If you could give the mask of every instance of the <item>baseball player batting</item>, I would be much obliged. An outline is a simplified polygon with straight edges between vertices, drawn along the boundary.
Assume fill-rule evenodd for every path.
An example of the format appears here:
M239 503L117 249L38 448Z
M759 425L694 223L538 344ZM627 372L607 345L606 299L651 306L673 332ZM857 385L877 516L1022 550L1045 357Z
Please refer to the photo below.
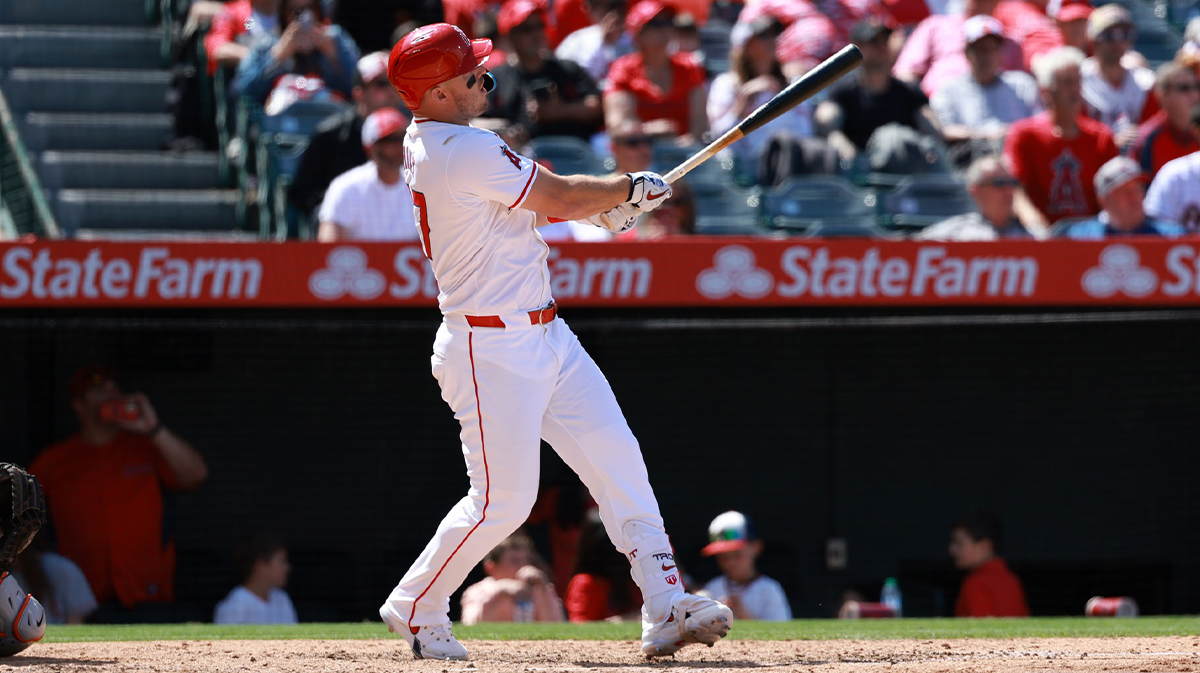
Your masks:
M549 285L548 248L536 228L553 220L580 220L618 233L632 227L640 213L655 209L673 190L656 173L642 172L618 177L560 176L513 152L496 134L467 125L486 109L493 79L482 64L493 48L489 39L469 40L458 27L435 23L410 32L392 49L387 76L415 117L404 138L404 179L411 190L421 242L436 277L443 320L433 344L432 371L461 426L460 438L470 480L470 491L445 515L434 536L380 608L381 619L408 642L417 658L466 660L468 651L453 637L448 616L449 598L484 555L525 521L538 494L540 439L545 439L584 482L597 502L609 538L631 563L632 575L644 597L642 652L649 657L668 655L691 643L713 644L730 631L732 611L717 601L685 593L639 447L604 376L557 313Z

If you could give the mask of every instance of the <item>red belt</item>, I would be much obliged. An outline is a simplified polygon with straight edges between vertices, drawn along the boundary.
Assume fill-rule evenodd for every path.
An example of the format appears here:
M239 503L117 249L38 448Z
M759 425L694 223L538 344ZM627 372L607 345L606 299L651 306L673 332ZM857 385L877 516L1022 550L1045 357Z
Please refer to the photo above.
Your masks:
M465 317L467 324L473 327L505 328L506 326L499 315L489 315L481 316L467 315ZM552 303L546 308L528 312L531 325L545 324L555 319L557 312L557 305Z

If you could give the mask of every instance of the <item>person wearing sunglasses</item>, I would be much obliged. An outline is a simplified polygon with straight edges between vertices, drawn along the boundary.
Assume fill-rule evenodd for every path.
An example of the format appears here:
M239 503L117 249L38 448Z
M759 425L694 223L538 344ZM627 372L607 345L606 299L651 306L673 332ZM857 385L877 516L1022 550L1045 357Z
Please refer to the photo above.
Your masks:
M571 136L587 140L600 129L602 115L599 90L590 76L577 63L557 59L548 47L546 13L537 0L509 0L502 8L497 18L498 32L509 40L508 61L494 69L495 87L488 95L489 107L478 122L484 127L496 131L514 147L522 147L528 140L542 136Z
M1162 167L1168 162L1200 150L1200 145L1191 132L1190 121L1190 109L1200 102L1200 76L1195 69L1176 61L1171 61L1160 66L1156 74L1155 95L1161 107L1160 111L1139 127L1138 136L1129 151L1129 156L1138 161L1147 177L1152 180Z
M1031 238L1030 233L1019 223L1014 210L1014 193L1019 184L1007 167L1002 157L994 154L976 160L968 167L965 176L967 190L976 204L977 211L952 217L930 226L917 233L914 238L918 240L961 241L989 241L1011 238Z
M1137 127L1158 105L1148 96L1155 83L1154 73L1145 67L1130 68L1121 62L1136 38L1136 32L1129 11L1117 4L1109 4L1097 8L1088 19L1088 36L1094 55L1085 61L1081 67L1083 95L1087 102L1087 115L1108 125L1113 132L1117 146L1123 151L1131 145L1137 136Z
M644 0L630 8L626 18L627 29L633 36L638 51L616 59L612 64L603 98L605 125L616 128L631 119L639 119L646 124L646 132L652 136L677 139L681 144L697 143L708 128L706 109L705 70L690 53L671 52L674 12L658 0Z

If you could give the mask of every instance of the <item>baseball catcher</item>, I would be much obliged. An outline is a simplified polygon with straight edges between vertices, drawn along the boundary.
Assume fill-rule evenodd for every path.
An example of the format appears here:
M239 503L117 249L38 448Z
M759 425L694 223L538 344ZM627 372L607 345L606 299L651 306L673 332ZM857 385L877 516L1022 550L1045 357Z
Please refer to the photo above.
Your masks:
M26 547L44 524L46 519L42 490L35 477L16 465L8 463L0 463L0 656L12 656L42 638L45 630L45 615L43 607L34 597L23 591L10 571L17 557Z

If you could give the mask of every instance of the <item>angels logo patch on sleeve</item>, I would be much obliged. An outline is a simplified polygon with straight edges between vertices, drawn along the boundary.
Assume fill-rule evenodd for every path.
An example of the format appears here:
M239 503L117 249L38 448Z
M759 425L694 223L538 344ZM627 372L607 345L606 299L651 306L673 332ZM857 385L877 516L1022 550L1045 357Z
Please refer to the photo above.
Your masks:
M502 145L500 149L510 162L520 171L521 168L520 158L516 155L506 146Z

